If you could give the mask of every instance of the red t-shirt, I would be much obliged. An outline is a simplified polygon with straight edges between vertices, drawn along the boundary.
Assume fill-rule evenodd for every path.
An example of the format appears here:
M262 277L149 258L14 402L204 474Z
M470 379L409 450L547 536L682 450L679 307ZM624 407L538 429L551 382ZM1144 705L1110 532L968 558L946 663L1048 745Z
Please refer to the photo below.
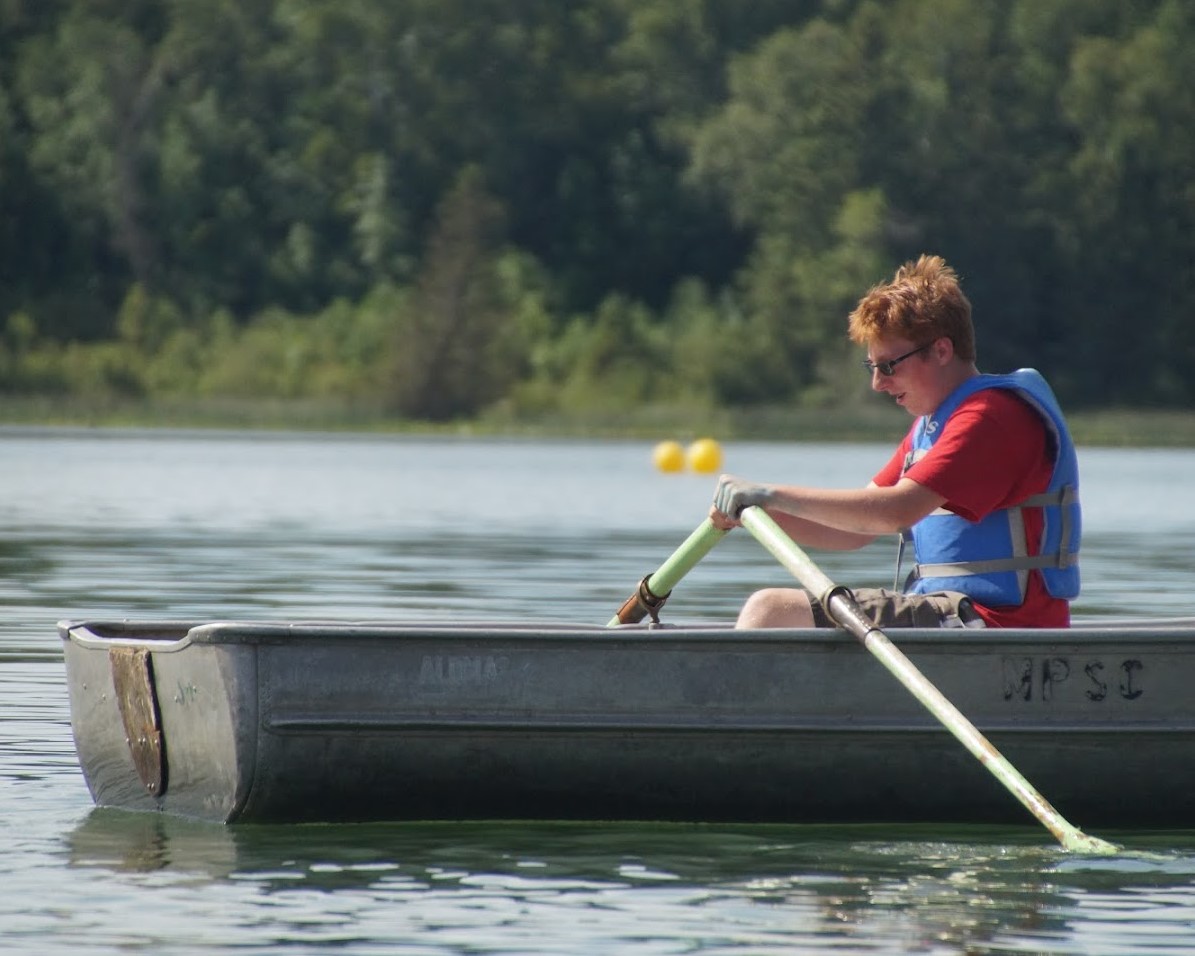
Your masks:
M997 509L1008 507L1047 489L1053 469L1048 433L1038 413L1008 389L988 388L970 395L947 420L937 441L904 475L945 498L944 508L975 522ZM1038 571L1031 571L1023 605L992 608L977 604L976 609L990 627L1068 627L1070 620L1069 600L1050 596ZM887 464L873 479L877 486L894 486L901 476L905 458L912 446L912 428ZM1043 515L1039 508L1026 508L1023 515L1029 554L1036 554L1043 527Z

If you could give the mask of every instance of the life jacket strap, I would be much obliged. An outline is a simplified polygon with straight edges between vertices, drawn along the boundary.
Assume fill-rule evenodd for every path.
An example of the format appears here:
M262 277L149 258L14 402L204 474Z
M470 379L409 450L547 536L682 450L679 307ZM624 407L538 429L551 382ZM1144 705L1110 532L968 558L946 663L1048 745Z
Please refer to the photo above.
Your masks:
M1058 557L1051 555L1028 556L1003 559L951 563L921 564L917 566L917 577L951 577L1061 567L1065 568L1077 564L1077 555L1068 552L1065 564L1061 564Z

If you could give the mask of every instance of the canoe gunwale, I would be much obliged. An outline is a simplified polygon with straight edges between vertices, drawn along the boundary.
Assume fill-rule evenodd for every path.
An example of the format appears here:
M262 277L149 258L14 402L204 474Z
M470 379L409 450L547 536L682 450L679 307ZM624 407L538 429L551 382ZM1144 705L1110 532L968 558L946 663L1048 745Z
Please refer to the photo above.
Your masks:
M63 620L57 626L61 639L89 649L120 647L146 649L155 653L176 653L184 650L193 643L190 633L191 626L184 622L146 622L127 620L115 622L100 622ZM159 636L165 631L172 632L168 637Z
M57 625L61 637L87 647L106 647L116 645L147 646L155 652L179 652L191 644L268 644L338 640L389 640L399 637L424 637L447 641L464 641L498 637L505 639L552 642L632 642L704 644L768 645L855 644L854 639L840 629L781 629L737 630L722 624L662 625L640 624L611 627L600 625L553 622L360 622L314 621L294 622L247 621L186 622L125 620L62 621ZM1004 651L1023 646L1061 645L1087 647L1145 638L1163 644L1195 644L1195 617L1185 618L1116 620L1052 629L901 629L895 632L895 642L922 650L935 647L953 650L960 646Z

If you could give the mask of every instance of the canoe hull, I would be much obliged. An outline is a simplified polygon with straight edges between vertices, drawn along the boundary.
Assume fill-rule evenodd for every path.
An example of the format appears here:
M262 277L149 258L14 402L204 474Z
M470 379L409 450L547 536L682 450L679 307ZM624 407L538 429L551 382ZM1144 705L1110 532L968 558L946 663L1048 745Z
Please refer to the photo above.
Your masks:
M503 818L835 822L1030 822L1027 812L857 642L836 631L739 632L698 628L189 623L62 623L73 724L81 765L96 804L232 822ZM1195 819L1195 699L1195 621L1043 632L901 631L896 639L909 657L1065 816L1082 826L1182 826Z

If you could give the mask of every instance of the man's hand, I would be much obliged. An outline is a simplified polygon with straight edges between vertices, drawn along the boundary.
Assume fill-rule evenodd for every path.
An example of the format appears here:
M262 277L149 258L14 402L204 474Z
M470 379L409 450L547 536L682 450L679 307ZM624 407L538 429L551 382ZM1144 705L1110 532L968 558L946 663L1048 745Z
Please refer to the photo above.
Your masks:
M723 475L719 480L714 496L711 517L717 527L733 527L746 507L755 506L766 507L773 495L773 486L748 481L731 475Z

